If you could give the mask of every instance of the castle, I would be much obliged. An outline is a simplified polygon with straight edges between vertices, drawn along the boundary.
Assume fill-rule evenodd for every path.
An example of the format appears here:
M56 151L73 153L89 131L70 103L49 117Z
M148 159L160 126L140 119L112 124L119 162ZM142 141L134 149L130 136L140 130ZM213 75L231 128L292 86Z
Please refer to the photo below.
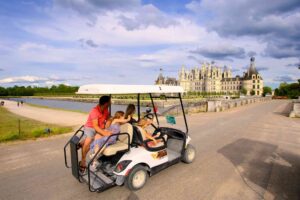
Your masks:
M225 66L222 71L222 68L217 66L213 63L203 63L200 67L196 67L190 70L186 70L183 66L179 73L179 77L178 82L175 78L165 77L164 78L161 72L159 76L155 82L155 84L162 85L179 85L183 87L185 92L193 91L194 92L200 92L232 94L236 94L240 92L243 88L247 91L247 95L253 94L254 95L262 95L263 91L263 80L262 78L256 69L255 64L255 58L251 57L250 61L250 65L247 71L241 76L232 77L232 73L230 69Z

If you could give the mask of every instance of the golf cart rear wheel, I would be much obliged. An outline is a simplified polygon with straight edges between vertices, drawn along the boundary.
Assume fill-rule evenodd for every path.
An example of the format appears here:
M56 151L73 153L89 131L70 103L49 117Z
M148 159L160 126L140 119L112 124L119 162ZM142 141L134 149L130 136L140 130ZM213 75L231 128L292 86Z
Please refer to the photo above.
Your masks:
M133 191L141 189L146 183L148 178L148 174L146 168L140 165L136 165L138 166L134 167L127 177L125 183L128 188Z
M183 162L188 163L192 163L194 160L196 156L196 151L194 147L190 144L188 144L186 149L185 150L182 160Z

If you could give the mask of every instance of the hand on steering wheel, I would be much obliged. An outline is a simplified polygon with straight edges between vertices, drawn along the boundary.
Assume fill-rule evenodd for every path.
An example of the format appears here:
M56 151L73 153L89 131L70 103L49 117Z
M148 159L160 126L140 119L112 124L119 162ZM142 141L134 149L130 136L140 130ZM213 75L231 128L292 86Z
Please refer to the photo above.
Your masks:
M157 135L159 133L160 133L158 137L159 138L163 136L163 133L162 133L160 128L157 128L153 125L155 128L155 130L152 135L153 137Z

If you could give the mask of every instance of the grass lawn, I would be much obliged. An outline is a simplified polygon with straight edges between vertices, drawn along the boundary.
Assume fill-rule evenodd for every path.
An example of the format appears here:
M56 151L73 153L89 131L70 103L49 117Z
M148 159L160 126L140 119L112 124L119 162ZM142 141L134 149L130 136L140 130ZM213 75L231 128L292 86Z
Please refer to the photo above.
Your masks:
M56 125L43 123L43 122L36 121L31 119L16 115L10 112L3 107L0 107L0 142L10 141L15 140L20 140L31 139L41 137L47 137L47 136L60 134L69 132L73 131L71 127L64 127ZM50 134L45 131L48 127L50 130ZM20 122L20 133L19 130L19 120Z

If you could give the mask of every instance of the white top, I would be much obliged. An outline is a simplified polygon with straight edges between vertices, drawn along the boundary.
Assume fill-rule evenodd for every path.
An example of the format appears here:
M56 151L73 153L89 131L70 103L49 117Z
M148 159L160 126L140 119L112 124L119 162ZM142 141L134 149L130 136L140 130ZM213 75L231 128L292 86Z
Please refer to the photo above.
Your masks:
M166 93L183 93L184 91L182 87L180 86L176 86L156 85L127 85L107 84L88 84L90 85L85 85L81 86L76 94L138 94L161 93L159 94Z

